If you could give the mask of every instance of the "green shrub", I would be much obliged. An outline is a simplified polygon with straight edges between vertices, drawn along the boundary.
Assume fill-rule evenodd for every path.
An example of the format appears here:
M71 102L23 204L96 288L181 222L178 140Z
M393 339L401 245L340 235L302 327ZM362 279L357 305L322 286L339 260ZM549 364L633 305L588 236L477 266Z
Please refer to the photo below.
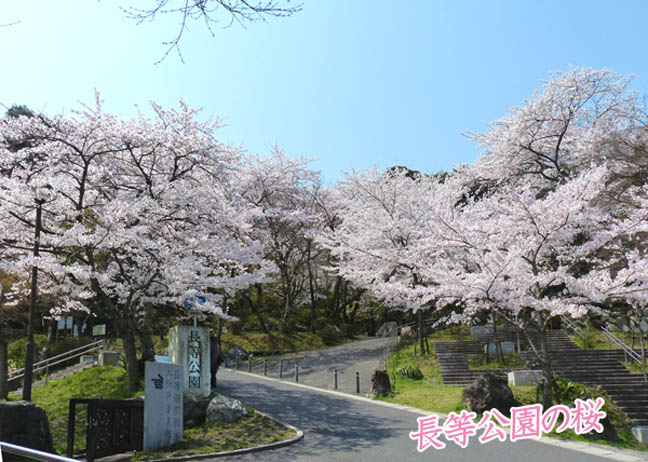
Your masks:
M328 346L334 345L340 341L343 337L342 333L337 327L333 326L327 326L322 329L316 332L322 339L323 342Z
M554 402L557 404L562 404L572 407L576 399L586 400L590 399L594 400L600 396L606 401L601 410L606 412L607 416L612 424L618 429L631 427L631 422L625 413L615 404L611 400L607 394L602 390L600 386L593 388L588 387L582 384L573 382L566 378L555 374L552 389Z
M421 371L418 367L411 365L407 365L397 369L396 373L404 378L408 378L416 380L420 380L424 377Z

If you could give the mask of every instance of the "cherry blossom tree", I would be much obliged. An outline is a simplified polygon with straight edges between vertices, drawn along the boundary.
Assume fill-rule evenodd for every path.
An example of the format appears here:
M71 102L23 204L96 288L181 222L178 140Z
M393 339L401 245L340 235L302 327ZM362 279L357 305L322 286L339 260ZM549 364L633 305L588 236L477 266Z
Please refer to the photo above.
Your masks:
M33 266L62 275L78 297L87 299L89 306L110 316L123 339L129 374L129 385L133 390L138 386L134 335L158 305L182 305L183 300L195 290L231 293L267 279L266 275L274 268L263 259L262 247L250 238L251 215L232 184L233 174L240 164L242 153L217 141L214 134L219 122L197 122L197 111L181 103L178 109L165 109L152 102L153 120L141 115L137 119L123 121L103 111L98 94L94 106L84 106L71 117L32 117L4 118L0 130L3 142L2 169L11 173L0 179L0 210L4 248L14 256L7 263L12 271L24 271ZM42 256L35 258L29 255L34 225L33 210L39 204L42 208ZM224 314L218 303L221 295L216 292L202 308L216 315ZM13 152L7 147L18 140L26 142L25 148Z
M414 174L405 169L395 169L382 173L375 168L366 172L354 172L336 187L338 206L336 212L341 222L321 237L322 244L329 248L335 258L338 274L355 286L366 288L376 297L391 305L415 312L430 306L437 298L437 283L425 276L439 248L435 248L436 232L431 222L435 216L455 213L454 206L460 196L449 184L445 184L437 178ZM422 325L422 318L420 314L419 321Z
M310 160L303 158L289 158L279 147L274 147L270 155L266 157L250 156L240 179L242 195L255 214L252 236L264 245L264 257L273 262L278 270L279 293L281 301L280 322L284 328L302 300L306 291L306 284L310 283L311 295L313 289L309 271L312 261L317 257L317 251L313 245L313 234L320 226L317 208L318 198L322 189L318 172L309 168ZM261 286L257 286L257 304L253 303L257 316L261 315L259 306ZM261 316L259 321L264 325Z
M483 133L468 133L484 150L479 162L478 174L485 178L499 180L517 178L529 182L559 182L576 175L594 163L598 165L606 163L616 153L622 145L631 141L646 125L646 115L637 93L630 90L631 77L621 76L607 69L574 68L565 73L557 72L521 106L510 109L506 116L489 124L489 129Z

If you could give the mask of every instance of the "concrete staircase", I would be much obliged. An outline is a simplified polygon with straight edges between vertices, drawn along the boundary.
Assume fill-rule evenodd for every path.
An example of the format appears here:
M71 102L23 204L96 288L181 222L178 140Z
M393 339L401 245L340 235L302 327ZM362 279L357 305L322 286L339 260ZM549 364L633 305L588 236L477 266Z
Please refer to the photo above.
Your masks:
M642 374L631 373L621 362L625 360L623 350L551 350L552 364L555 372L573 381L594 387L599 385L608 395L631 419L634 426L641 426L648 425L648 383L644 382Z
M591 386L600 386L608 395L630 418L634 426L648 426L648 383L644 383L642 374L631 373L622 363L625 359L623 350L584 350L579 348L568 336L564 330L553 330L548 332L548 344L553 367L555 372L573 381ZM476 334L478 341L434 342L441 371L443 383L447 385L467 385L484 372L505 373L511 371L506 369L490 370L468 370L465 354L483 353L485 344L495 340L491 332ZM500 341L512 341L517 345L518 339L517 334L512 328L500 327L497 336ZM530 351L522 351L521 356L530 364L536 361L535 355ZM519 341L523 350L528 346L527 338L520 336ZM532 335L534 344L538 336Z

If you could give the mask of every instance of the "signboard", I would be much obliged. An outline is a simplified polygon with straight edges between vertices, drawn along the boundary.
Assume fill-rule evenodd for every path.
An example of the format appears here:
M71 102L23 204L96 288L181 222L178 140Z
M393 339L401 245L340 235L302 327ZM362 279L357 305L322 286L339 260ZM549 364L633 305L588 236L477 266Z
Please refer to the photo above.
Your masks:
M92 336L105 336L106 334L106 324L100 324L102 325L97 325L93 326Z
M181 364L184 369L184 392L193 394L197 396L209 396L211 391L210 376L210 334L208 329L203 327L183 326L173 326L169 332L169 355L173 364Z
M144 417L144 429L143 450L154 450L171 445L182 440L183 432L183 369L181 365L150 362L145 363L145 394Z

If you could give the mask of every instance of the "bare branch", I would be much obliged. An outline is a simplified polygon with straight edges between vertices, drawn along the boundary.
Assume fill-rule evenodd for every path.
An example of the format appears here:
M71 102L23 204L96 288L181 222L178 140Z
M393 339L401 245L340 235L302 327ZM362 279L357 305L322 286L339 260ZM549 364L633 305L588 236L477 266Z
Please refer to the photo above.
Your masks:
M235 21L245 28L245 22L264 21L270 17L288 17L302 10L302 3L290 5L291 0L254 0L154 0L154 6L150 8L139 8L133 7L121 8L128 18L135 20L137 24L155 20L157 16L166 14L180 17L178 33L172 40L163 42L167 47L166 51L156 64L162 62L174 48L184 64L184 60L179 45L183 35L190 21L203 20L210 34L214 36L211 25L218 23L222 12L229 16L229 21L224 27L230 27Z

